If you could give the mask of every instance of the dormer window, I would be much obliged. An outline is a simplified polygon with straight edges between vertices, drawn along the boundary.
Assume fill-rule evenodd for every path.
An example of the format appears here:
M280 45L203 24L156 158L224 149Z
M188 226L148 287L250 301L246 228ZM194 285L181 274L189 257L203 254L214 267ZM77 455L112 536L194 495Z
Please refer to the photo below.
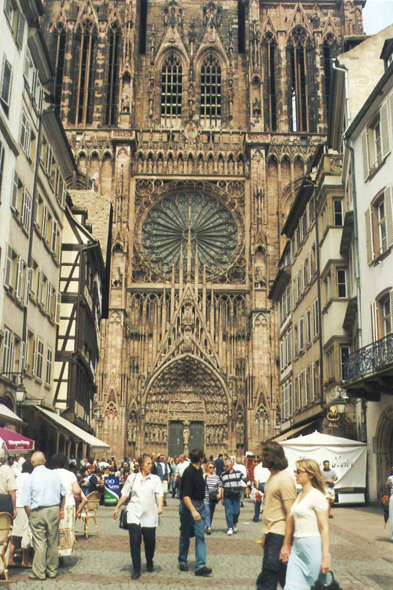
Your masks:
M385 68L385 72L393 62L393 38L390 38L385 40L383 48L381 53L380 58L384 60Z

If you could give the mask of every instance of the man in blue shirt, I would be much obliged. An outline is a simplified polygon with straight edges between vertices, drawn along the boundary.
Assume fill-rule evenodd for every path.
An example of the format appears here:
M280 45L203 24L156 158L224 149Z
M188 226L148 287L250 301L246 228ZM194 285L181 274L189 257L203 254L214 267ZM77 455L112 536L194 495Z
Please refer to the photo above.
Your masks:
M35 452L30 459L34 469L22 492L23 505L28 516L33 539L34 556L31 575L30 573L28 578L43 580L47 577L56 579L58 569L59 521L64 517L65 491L59 473L50 470L45 467L46 459L42 452Z

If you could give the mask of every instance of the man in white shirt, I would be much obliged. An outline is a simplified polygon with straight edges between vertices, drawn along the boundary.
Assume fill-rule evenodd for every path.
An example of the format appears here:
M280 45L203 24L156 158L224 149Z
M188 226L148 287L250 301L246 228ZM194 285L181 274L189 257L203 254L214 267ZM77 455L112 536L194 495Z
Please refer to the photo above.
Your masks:
M261 507L265 484L270 476L270 470L264 467L261 461L254 469L254 485L256 489L255 497L254 512L253 522L259 522L259 519Z
M177 485L180 496L181 496L181 481L183 474L185 470L189 465L190 463L187 459L185 455L180 455L179 458L179 462L177 466L175 474L175 478L177 482Z

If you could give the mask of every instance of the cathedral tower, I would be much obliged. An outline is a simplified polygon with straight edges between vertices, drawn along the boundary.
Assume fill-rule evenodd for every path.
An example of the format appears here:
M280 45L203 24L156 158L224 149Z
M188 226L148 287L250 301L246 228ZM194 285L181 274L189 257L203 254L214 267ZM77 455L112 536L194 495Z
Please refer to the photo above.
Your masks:
M280 253L280 229L315 146L324 138L329 105L331 58L343 49L344 36L362 35L362 0L308 2L249 0L113 0L54 0L46 2L47 38L56 64L55 99L79 166L94 182L96 190L112 199L114 209L109 319L103 324L95 417L104 417L104 426L96 434L110 444L115 456L134 455L143 450L166 451L170 456L202 445L208 456L224 448L231 453L258 450L259 442L274 435L280 420L277 316L266 295L276 274Z

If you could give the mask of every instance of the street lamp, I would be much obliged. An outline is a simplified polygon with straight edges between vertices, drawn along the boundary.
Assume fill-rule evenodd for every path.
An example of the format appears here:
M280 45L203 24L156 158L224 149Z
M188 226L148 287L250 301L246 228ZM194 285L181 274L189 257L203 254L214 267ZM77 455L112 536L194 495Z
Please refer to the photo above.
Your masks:
M102 416L101 411L99 415L99 416L96 421L97 425L99 430L101 430L104 424L104 420Z
M345 413L345 409L346 405L349 401L349 397L346 394L344 390L340 391L339 396L336 401L336 405L338 414L342 415Z

